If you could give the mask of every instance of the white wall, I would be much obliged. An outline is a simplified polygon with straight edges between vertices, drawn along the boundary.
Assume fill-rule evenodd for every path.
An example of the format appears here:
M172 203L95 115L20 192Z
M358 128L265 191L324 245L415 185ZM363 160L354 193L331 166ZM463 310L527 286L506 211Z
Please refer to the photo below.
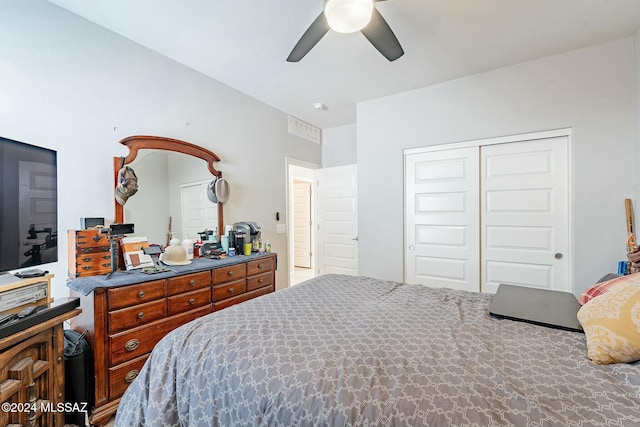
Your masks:
M323 167L330 167L348 165L357 163L356 130L356 124L324 129L322 132L322 163Z
M575 291L579 293L607 272L615 272L617 260L626 259L624 199L634 194L633 52L632 38L617 41L467 77L444 83L359 104L357 112L357 142L359 201L359 270L361 274L392 280L403 280L403 149L562 128L573 128L572 162L573 166L572 226Z
M279 289L287 285L287 262L285 234L276 234L275 211L286 212L285 156L317 164L321 163L321 146L287 134L287 115L248 96L138 45L42 0L3 0L0 4L0 134L5 137L58 150L59 262L44 266L56 275L53 285L53 297L66 296L67 248L66 229L77 229L80 217L102 216L113 219L113 156L126 155L126 150L116 142L123 138L135 134L159 135L185 140L212 150L223 159L217 166L231 185L231 199L225 207L225 223L252 220L262 224L263 238L271 240L275 252L280 252L277 285Z

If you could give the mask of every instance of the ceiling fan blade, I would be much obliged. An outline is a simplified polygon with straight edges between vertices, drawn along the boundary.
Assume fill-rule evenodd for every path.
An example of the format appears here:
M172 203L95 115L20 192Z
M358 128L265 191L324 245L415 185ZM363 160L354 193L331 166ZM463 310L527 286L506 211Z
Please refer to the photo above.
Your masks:
M364 35L378 51L390 61L394 61L403 55L404 52L398 40L386 21L374 6L371 19L368 25L360 31L364 34Z
M318 42L329 30L330 28L323 10L320 14L309 27L302 36L293 49L287 59L288 62L297 62L301 60Z

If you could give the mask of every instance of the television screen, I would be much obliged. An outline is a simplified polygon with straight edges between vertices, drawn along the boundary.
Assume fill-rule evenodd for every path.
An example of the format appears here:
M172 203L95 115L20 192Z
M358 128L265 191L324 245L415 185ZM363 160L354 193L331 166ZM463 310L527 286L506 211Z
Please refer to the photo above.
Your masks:
M35 266L58 261L57 240L57 159L55 151L0 137L0 272Z

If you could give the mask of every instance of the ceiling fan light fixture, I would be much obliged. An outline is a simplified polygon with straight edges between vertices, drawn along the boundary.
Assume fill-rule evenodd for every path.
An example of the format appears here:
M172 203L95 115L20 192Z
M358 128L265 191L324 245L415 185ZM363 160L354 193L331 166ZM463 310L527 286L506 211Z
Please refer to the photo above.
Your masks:
M365 27L369 22L371 18L374 5L372 0L329 0L326 4L324 13L325 13L329 26L335 31L342 33L350 33L358 31Z

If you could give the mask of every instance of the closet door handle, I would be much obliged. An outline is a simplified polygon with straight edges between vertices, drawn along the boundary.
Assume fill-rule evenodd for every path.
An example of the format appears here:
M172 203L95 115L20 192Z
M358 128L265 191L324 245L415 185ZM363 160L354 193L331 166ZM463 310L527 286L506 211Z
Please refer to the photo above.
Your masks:
M556 252L554 256L556 260L561 260L563 258L563 254L559 252L557 254Z
M409 245L408 249L411 251L415 250L415 246L413 245Z

